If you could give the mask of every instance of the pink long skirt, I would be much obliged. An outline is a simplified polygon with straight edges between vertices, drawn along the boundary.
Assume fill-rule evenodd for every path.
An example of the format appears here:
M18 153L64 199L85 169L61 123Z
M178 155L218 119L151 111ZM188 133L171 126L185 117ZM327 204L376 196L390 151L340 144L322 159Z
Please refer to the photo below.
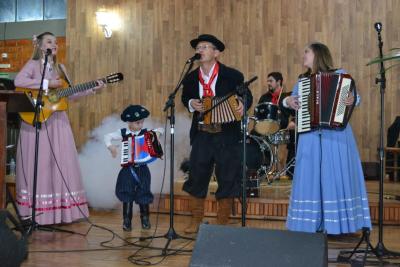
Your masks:
M42 123L39 138L38 165L37 180L36 203L35 211L36 211L35 221L39 224L43 225L65 223L69 223L89 215L86 197L82 182L82 178L74 140L67 114L64 112L56 112L44 123ZM21 216L28 217L32 214L32 203L34 172L35 146L35 128L31 125L22 122L20 132L17 150L16 175L17 203Z

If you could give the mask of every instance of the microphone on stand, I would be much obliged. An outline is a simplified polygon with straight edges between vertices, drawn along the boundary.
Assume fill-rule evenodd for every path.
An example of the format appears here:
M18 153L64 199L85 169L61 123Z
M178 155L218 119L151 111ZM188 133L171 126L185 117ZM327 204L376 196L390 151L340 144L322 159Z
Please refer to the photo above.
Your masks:
M376 22L374 25L375 28L378 33L380 33L382 29L382 23L380 22Z
M199 59L201 58L201 54L197 53L195 55L190 58L186 61L186 64L194 62L194 61Z
M243 95L245 92L245 91L251 83L258 79L258 76L254 76L254 77L240 85L236 88L236 92L237 91L239 95Z
M52 49L48 48L47 50L46 48L46 54L45 52L46 56L48 56L52 54Z
M249 80L245 82L244 81L244 86L247 87L248 86L253 82L258 79L258 76L255 76Z

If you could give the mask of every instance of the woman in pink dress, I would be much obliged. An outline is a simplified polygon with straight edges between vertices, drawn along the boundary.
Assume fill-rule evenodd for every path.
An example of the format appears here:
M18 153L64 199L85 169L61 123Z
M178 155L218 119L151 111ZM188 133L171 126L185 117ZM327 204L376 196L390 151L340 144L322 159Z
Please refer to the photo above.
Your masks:
M89 216L88 208L79 165L74 139L66 111L55 111L41 126L39 136L38 164L37 175L36 210L35 221L41 225L68 223ZM44 65L45 52L51 49L45 74L43 85L44 89L58 88L62 86L62 80L68 77L65 71L65 67L57 62L57 43L56 38L51 32L46 32L34 37L34 51L32 57L17 75L14 82L16 87L39 89ZM16 176L17 202L20 214L25 218L31 216L32 210L32 203L35 157L35 126L22 121L17 149ZM103 86L102 82L98 81L97 89Z

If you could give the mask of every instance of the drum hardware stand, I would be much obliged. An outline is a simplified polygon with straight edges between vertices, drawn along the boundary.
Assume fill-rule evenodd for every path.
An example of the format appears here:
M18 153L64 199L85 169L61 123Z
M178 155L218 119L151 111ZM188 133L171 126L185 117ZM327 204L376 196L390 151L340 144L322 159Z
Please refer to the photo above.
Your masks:
M293 175L293 174L290 170L290 168L295 166L295 157L294 157L284 166L286 167L274 174L274 175L271 179L267 177L268 184L273 184L271 183L278 179L281 175L286 173L288 172Z
M379 22L373 24L378 35L378 42L380 62L380 78L376 78L375 83L380 85L380 139L379 150L380 162L379 185L379 197L378 236L378 242L374 249L371 244L369 238L369 229L363 228L363 235L360 241L351 253L349 257L342 256L347 252L345 251L341 251L338 256L338 261L341 260L351 261L351 257L356 253L364 253L363 260L363 265L366 262L367 254L373 254L378 260L380 264L384 264L383 259L398 258L400 257L400 253L391 251L385 248L383 241L383 199L384 191L383 193L384 173L384 109L384 97L386 86L385 70L383 62L383 54L382 50L383 44L381 36L382 24ZM365 241L367 245L365 250L357 250L363 241ZM353 260L357 263L359 261Z
M268 149L271 153L270 157L271 155L270 163L268 167L267 166L266 164L262 164L260 168L257 171L257 177L259 177L259 180L268 179L268 174L267 170L270 170L273 164L274 159L275 157L273 153L270 145L265 138L256 136L253 136L254 139L257 143L261 150L261 153L265 156L264 152ZM259 140L261 139L262 141Z
M270 184L281 176L282 173L283 172L278 170L279 166L279 164L278 149L279 145L274 145L273 143L273 152L271 156L272 157L271 159L272 163L271 166L273 166L273 171L267 173L267 183ZM269 177L273 176L272 177L272 178Z
M65 232L66 233L75 234L75 232L48 226L39 225L36 221L36 203L37 181L37 176L39 156L39 137L41 126L40 117L40 113L44 104L42 100L43 98L43 83L48 62L48 56L52 54L51 49L47 49L45 53L45 57L40 85L37 97L35 104L35 112L33 121L33 125L35 128L35 145L34 168L33 186L32 199L32 205L31 210L32 208L31 222L26 231L28 235L32 234L36 230Z

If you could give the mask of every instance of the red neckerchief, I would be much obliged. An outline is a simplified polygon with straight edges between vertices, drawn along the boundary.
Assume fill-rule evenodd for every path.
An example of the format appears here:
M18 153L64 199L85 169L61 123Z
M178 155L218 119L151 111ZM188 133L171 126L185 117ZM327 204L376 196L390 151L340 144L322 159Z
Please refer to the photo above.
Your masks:
M279 100L280 94L282 90L282 88L279 88L281 89L274 91L276 92L271 93L272 97L271 102L276 105L277 105Z
M205 83L200 70L199 71L199 81L201 84L203 88L203 97L211 97L213 96L213 92L211 88L211 86L217 75L219 70L219 65L217 61L215 64L215 66L212 74L207 84Z

